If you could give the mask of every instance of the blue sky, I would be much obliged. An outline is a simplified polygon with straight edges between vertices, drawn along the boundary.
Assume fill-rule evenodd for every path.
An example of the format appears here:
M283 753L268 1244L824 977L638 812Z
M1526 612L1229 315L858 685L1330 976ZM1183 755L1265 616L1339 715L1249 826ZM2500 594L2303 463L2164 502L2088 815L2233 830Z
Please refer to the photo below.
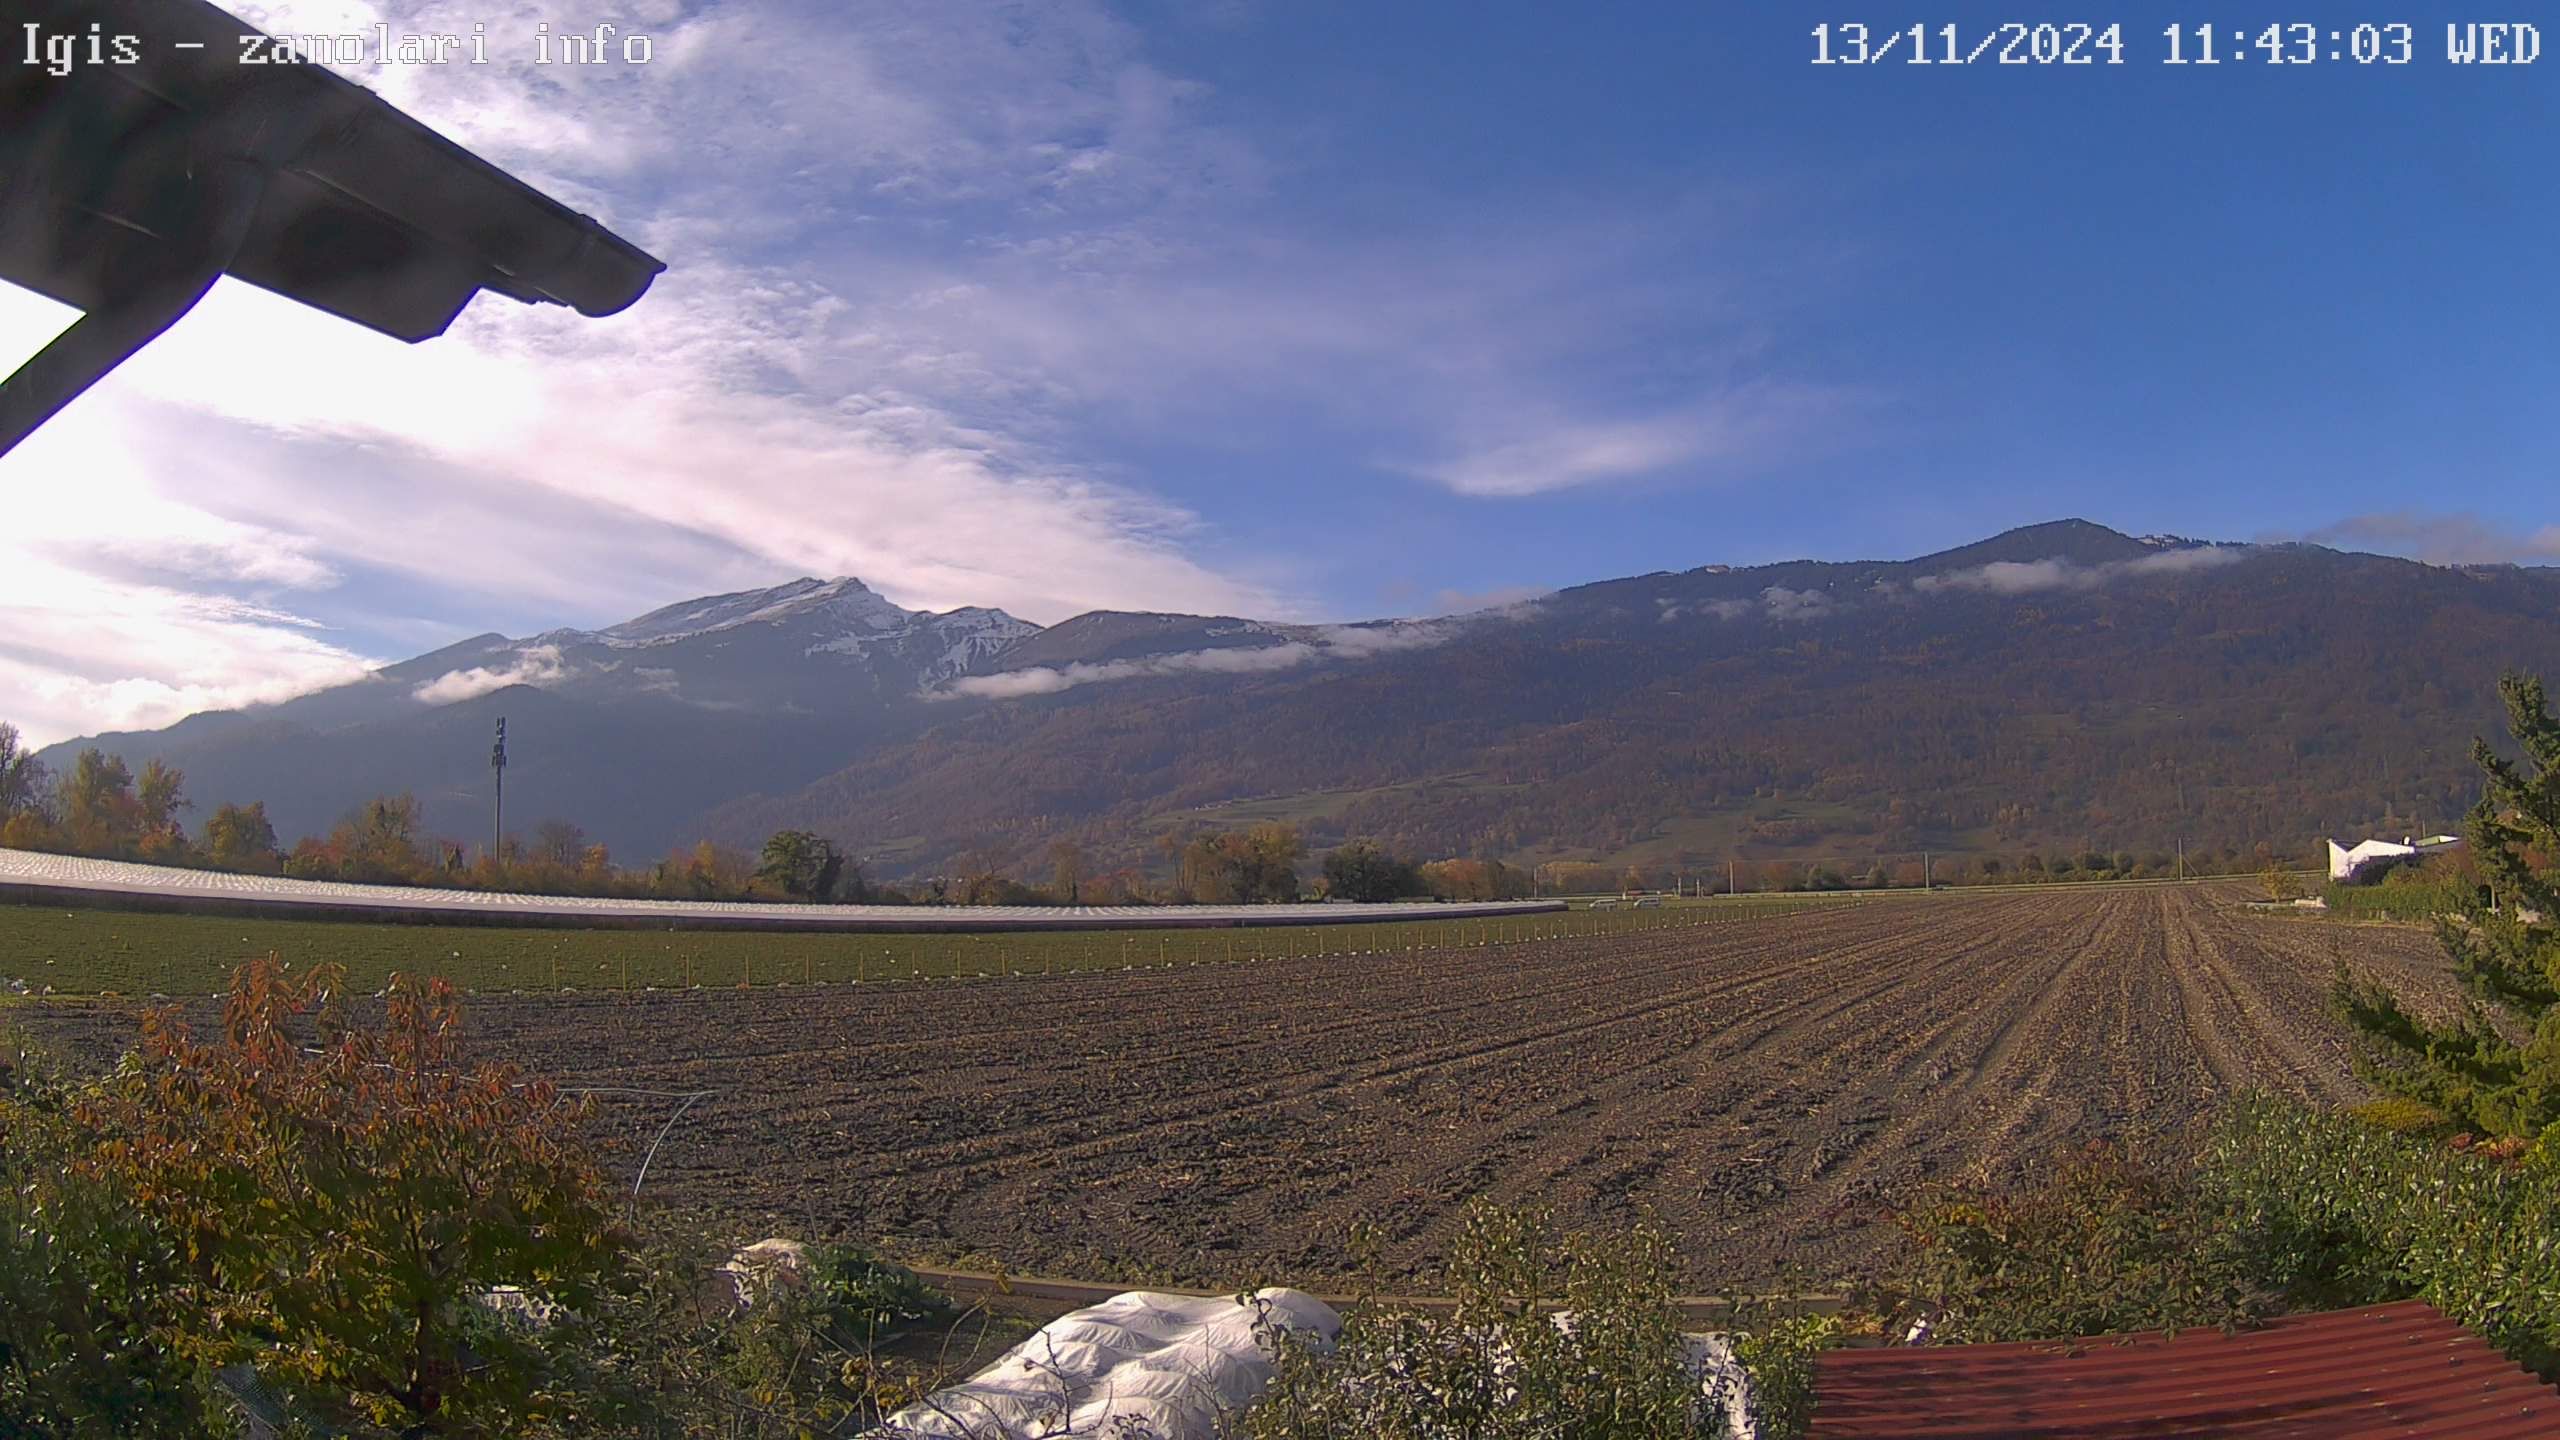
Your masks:
M276 31L491 29L498 65L339 68L656 251L672 268L640 306L600 323L484 298L445 339L405 348L233 285L4 463L30 519L0 544L0 710L44 738L291 693L477 631L605 623L691 593L853 572L905 605L995 604L1044 622L1093 606L1238 611L1305 620L1434 613L1584 580L1715 562L1909 555L2062 515L2215 539L2309 538L2442 560L2560 561L2550 430L2550 72L2447 66L2443 11L2410 5L2419 60L2400 68L2164 67L2163 7L2126 9L2123 67L1816 67L1803 7L1050 3L1010 7L791 0L318 0L232 7ZM648 67L528 66L507 37L604 21L654 36ZM1985 27L2015 7L1879 4L1827 18ZM0 362L31 351L65 315L0 293Z

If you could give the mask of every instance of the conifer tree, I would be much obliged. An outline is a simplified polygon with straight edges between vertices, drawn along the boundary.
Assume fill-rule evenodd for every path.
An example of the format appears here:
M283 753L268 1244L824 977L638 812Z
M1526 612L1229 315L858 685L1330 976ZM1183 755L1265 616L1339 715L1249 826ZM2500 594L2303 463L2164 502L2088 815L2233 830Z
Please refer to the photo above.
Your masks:
M2458 913L2438 919L2439 939L2471 1003L2468 1013L2454 1025L2434 1025L2409 1012L2387 987L2339 978L2339 999L2349 1020L2374 1042L2367 1077L2381 1088L2437 1107L2456 1123L2481 1133L2532 1137L2560 1124L2560 721L2552 717L2540 679L2510 674L2499 684L2520 758L2511 761L2477 739L2472 754L2484 777L2483 794L2468 816L2464 835L2487 884ZM2499 1017L2523 1039L2517 1044L2500 1031Z

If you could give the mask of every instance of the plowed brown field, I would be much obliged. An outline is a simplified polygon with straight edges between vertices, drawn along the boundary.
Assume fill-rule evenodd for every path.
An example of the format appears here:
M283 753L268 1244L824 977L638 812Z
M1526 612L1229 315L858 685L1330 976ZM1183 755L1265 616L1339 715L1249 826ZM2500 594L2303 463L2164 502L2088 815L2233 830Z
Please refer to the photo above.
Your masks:
M706 1209L764 1212L794 1233L899 1238L910 1251L991 1258L1026 1272L1220 1285L1273 1275L1303 1286L1342 1282L1351 1221L1378 1227L1388 1276L1426 1283L1470 1197L1550 1203L1569 1224L1617 1225L1651 1214L1675 1229L1697 1288L1826 1282L1859 1269L1889 1240L1883 1205L1918 1182L2016 1162L2076 1140L2184 1125L2229 1092L2255 1087L2325 1101L2356 1099L2344 1034L2322 1005L2336 962L2448 999L2432 941L2424 933L2245 916L2229 890L2088 890L1914 898L1629 937L1166 971L941 983L474 1000L468 1017L479 1042L573 1084L712 1091L670 1130L647 1175L649 1192ZM672 1110L664 1100L602 1096L596 1123L628 1174ZM102 1042L106 1017L61 1022Z

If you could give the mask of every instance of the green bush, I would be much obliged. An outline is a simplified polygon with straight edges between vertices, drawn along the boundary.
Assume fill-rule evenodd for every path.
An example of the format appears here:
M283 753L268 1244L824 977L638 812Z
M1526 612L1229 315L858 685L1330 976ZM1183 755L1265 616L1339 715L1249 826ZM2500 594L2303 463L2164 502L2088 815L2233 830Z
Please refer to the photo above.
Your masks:
M178 1257L115 1192L75 1170L85 1147L67 1110L74 1094L16 1046L0 1062L0 1235L0 1433L15 1435L154 1436L222 1433L207 1374L172 1349L165 1296L179 1283Z
M1670 1237L1651 1226L1613 1236L1549 1235L1544 1212L1473 1207L1451 1250L1449 1279L1457 1304L1449 1315L1355 1304L1330 1352L1267 1322L1257 1330L1277 1369L1265 1395L1237 1418L1248 1440L1531 1440L1707 1440L1729 1434L1725 1390L1691 1373L1673 1295L1677 1271ZM1753 1416L1769 1440L1798 1434L1809 1399L1810 1355L1830 1334L1819 1322L1794 1322L1736 1337L1736 1353L1767 1377L1772 1399ZM1572 1319L1562 1324L1534 1297L1557 1298Z
M2314 1111L2286 1102L2255 1098L2232 1105L2215 1125L2197 1167L2202 1195L2225 1212L2229 1229L2250 1235L2262 1267L2305 1305L2346 1305L2420 1297L2546 1378L2560 1378L2560 1136L2550 1136L2511 1159L2395 1135L2351 1117Z
M898 1336L949 1317L949 1306L908 1271L853 1247L812 1247L805 1282L761 1284L743 1315L721 1309L698 1319L690 1334L690 1380L665 1397L663 1415L682 1418L682 1434L757 1437L851 1434L877 1423L893 1410L948 1378L937 1363L919 1363L897 1357L889 1350Z
M236 976L220 1039L200 1043L164 1013L150 1020L142 1046L104 1076L63 1082L0 1046L0 1435L160 1436L233 1434L239 1411L215 1381L245 1364L286 1410L353 1436L774 1440L853 1432L945 1379L940 1357L905 1358L890 1348L906 1332L950 1316L912 1273L851 1248L813 1247L798 1279L764 1284L744 1311L712 1271L732 1253L716 1225L670 1214L624 1213L555 1092L450 1050L458 1023L451 996L395 982L377 1026L335 1007L344 983L326 966L295 980L262 961Z
M2251 1249L2251 1237L2229 1226L2176 1162L2144 1163L2112 1147L2094 1146L2059 1157L2016 1188L1957 1183L1934 1188L1896 1217L1908 1242L1902 1261L1868 1299L1896 1334L1925 1321L1931 1339L1945 1343L1991 1342L2157 1329L2236 1327L2274 1310L2280 1297Z
M848 1315L832 1298L825 1257L812 1247L809 1284L764 1277L742 1309L737 1291L717 1273L732 1249L703 1220L665 1213L635 1235L627 1266L585 1309L552 1320L530 1337L550 1355L558 1394L575 1397L574 1415L543 1426L526 1425L508 1433L536 1440L608 1435L620 1440L789 1440L857 1433L950 1377L938 1362L901 1360L847 1335Z
M2330 913L2341 918L2425 922L2438 916L2458 913L2476 900L2476 886L2453 872L2428 878L2416 871L2398 870L2377 885L2328 884L2321 893Z
M2420 1102L2396 1095L2347 1106L2344 1113L2372 1127L2398 1134L2417 1136L2450 1134L2449 1122L2443 1112Z
M1730 1337L1737 1357L1750 1380L1750 1414L1761 1440L1792 1440L1805 1434L1815 1407L1815 1360L1819 1352L1837 1343L1843 1328L1832 1316L1793 1315L1735 1330Z
M2226 1107L2190 1154L2136 1161L2103 1147L2070 1155L2011 1189L1940 1187L1901 1216L1910 1252L1872 1303L1895 1329L1927 1318L1933 1339L1953 1343L2049 1338L2130 1330L2243 1325L2270 1314L2422 1298L2546 1378L2560 1378L2560 1130L2537 1143L2446 1141L2286 1100L2249 1096ZM2414 1121L2415 1115L2386 1106L2380 1121Z
M850 1345L879 1344L921 1327L947 1320L952 1312L948 1301L906 1268L855 1246L815 1246L812 1251L812 1294L827 1327Z

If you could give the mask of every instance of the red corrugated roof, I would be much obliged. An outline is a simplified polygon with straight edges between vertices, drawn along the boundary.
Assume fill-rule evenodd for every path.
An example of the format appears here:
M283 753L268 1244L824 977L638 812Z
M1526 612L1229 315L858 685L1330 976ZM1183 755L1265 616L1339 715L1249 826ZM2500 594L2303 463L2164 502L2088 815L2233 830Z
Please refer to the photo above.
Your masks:
M2188 1330L2166 1339L2157 1332L2069 1341L1837 1350L1820 1356L1810 1440L2248 1440L2424 1437L2428 1440L2507 1440L2560 1436L2560 1394L2425 1303L2415 1301L2281 1319L2252 1331Z

